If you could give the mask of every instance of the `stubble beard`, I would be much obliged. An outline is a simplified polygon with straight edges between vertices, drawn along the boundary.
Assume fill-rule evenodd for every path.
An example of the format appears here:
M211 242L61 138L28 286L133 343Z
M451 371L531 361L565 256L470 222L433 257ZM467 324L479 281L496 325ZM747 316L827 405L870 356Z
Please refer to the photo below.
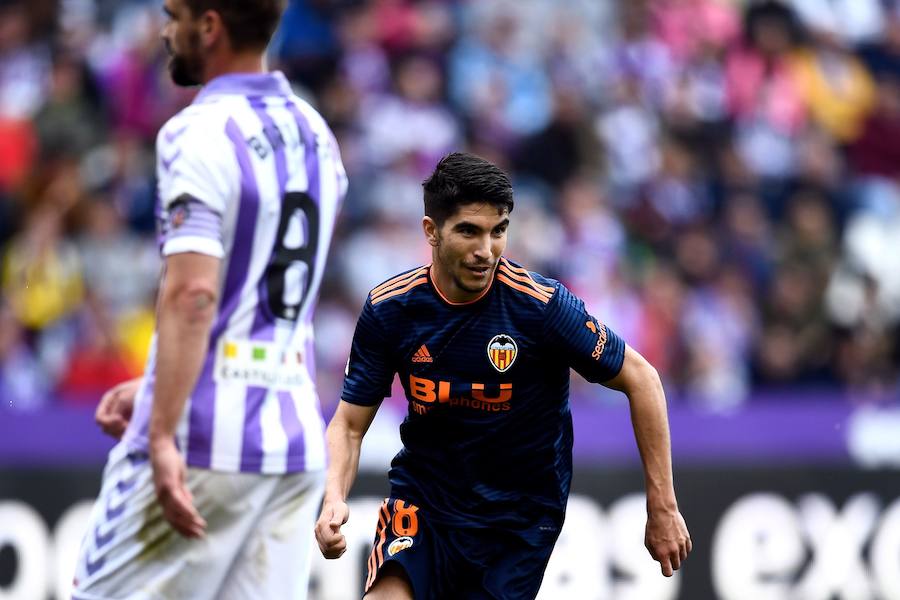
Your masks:
M487 285L487 281L482 285L475 287L466 284L463 279L461 274L466 272L465 264L460 261L448 260L443 254L443 245L438 242L437 251L438 257L443 267L451 276L456 286L460 289L468 293L478 293L484 290Z
M201 85L202 61L199 54L199 35L195 32L191 32L188 40L189 50L188 54L177 54L172 50L171 46L167 41L166 46L169 56L168 69L172 80L175 85L182 87L192 87Z

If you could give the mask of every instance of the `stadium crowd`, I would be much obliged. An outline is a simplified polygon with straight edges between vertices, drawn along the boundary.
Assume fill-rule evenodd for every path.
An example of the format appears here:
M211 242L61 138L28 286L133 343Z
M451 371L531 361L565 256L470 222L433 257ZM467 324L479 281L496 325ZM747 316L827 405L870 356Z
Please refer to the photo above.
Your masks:
M672 394L705 410L730 410L764 390L841 388L852 398L898 399L900 384L900 2L878 0L803 0L755 2L732 0L291 0L270 59L324 115L337 134L351 181L317 314L318 367L325 405L334 404L358 311L371 287L396 272L430 260L421 229L421 182L444 153L465 148L498 163L513 174L517 197L507 257L564 282L657 367ZM168 79L159 31L164 17L158 0L1 0L0 15L0 392L4 410L33 410L51 403L95 403L103 389L141 372L152 327L159 260L155 237L154 140L160 124L192 100L193 91L176 89Z

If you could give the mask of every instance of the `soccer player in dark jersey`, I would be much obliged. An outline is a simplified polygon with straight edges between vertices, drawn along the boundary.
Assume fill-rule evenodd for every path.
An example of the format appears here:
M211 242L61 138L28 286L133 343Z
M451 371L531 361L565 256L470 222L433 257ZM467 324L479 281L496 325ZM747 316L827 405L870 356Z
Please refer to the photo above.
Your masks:
M546 565L563 523L572 474L572 422L568 399L570 367L589 380L626 393L645 474L648 514L645 543L667 577L680 567L692 547L674 492L665 396L656 370L603 323L586 312L583 302L557 281L540 276L503 257L513 201L510 179L496 166L473 155L457 153L444 158L424 185L424 234L432 249L432 263L393 277L372 290L358 319L340 404L326 432L330 461L322 511L316 526L316 538L325 558L338 558L347 547L339 528L348 520L347 496L357 472L361 441L397 372L410 406L400 430L403 446L390 468L391 497L382 504L369 564L365 599L534 598L538 592Z

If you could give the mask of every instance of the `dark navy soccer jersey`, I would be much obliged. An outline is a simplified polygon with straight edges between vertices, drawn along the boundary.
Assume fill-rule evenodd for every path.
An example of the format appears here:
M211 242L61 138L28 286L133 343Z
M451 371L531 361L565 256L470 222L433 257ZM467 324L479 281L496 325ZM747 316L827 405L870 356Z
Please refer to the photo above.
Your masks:
M409 403L409 413L399 429L404 447L393 460L390 475L393 497L402 498L427 510L431 519L451 526L505 528L535 542L559 534L572 477L572 423L568 399L570 367L592 382L605 382L619 373L624 359L625 342L585 310L584 303L557 281L543 277L502 258L489 288L476 301L455 304L444 298L431 279L428 265L398 275L373 289L358 320L341 399L356 405L376 406L389 394L395 372L399 375Z

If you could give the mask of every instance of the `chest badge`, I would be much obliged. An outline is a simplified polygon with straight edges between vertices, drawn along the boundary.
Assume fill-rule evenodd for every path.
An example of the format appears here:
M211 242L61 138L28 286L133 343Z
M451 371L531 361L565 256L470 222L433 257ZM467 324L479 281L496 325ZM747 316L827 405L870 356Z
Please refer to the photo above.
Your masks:
M493 366L497 371L502 373L508 370L512 365L517 357L518 349L517 344L513 338L505 334L500 334L493 337L488 344L487 349L488 358Z

